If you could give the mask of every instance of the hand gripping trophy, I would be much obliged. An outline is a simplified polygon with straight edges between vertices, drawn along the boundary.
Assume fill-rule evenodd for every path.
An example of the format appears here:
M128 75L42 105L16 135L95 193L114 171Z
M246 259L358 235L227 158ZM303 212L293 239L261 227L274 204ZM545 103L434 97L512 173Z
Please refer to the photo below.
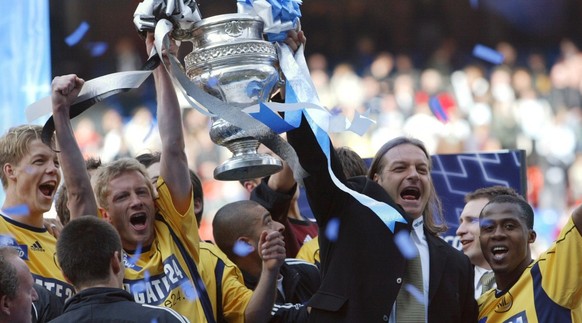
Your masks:
M239 2L239 13L220 15L201 19L195 0L147 0L139 4L133 20L140 31L152 30L159 19L169 19L174 26L172 38L181 41L189 41L193 43L193 51L185 57L185 69L189 79L204 91L236 108L241 109L267 101L278 88L280 82L278 66L277 50L271 42L263 39L264 21L259 16L241 12ZM282 162L277 158L257 152L259 141L234 124L215 116L210 129L210 137L213 142L229 149L234 155L214 170L214 177L218 180L237 180L263 177L278 172L282 167Z

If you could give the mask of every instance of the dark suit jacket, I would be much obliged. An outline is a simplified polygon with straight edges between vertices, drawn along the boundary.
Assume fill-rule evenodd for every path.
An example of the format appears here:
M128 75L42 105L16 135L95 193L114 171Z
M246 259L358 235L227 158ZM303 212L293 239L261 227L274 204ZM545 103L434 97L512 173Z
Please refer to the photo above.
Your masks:
M302 166L309 174L304 180L308 200L320 227L320 246L322 285L308 304L311 308L310 322L384 322L388 320L402 283L406 261L393 241L394 235L372 211L333 184L327 168L327 162L304 118L301 127L288 133L288 141L295 148ZM438 237L428 234L425 229L430 255L430 272L428 322L477 322L477 306L474 299L473 270L468 258ZM332 148L331 164L335 174L347 186L378 201L386 202L404 214L380 185L364 177L356 177L346 181L337 158ZM331 219L339 220L339 229L337 240L331 242L324 233ZM410 225L396 223L395 234L401 230L410 230Z

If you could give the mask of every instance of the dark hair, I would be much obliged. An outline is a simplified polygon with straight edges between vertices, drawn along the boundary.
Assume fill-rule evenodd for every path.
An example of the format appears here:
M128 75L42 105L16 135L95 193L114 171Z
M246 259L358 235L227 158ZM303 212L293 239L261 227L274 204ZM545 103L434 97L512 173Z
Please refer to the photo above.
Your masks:
M67 188L64 182L59 188L56 195L55 205L55 209L58 217L60 221L63 226L67 224L70 220L70 212L67 206L68 199L67 194ZM98 158L89 157L85 162L86 164L86 169L89 171L99 168L102 164L101 160ZM88 172L90 177L91 177L90 172Z
M147 168L149 167L153 164L160 162L161 158L161 153L159 152L155 152L151 153L143 153L136 157L137 158L135 159Z
M214 239L219 248L232 260L236 259L238 256L233 251L234 245L238 238L242 236L252 237L254 233L253 230L254 226L252 225L256 218L251 216L251 210L256 207L261 205L255 201L251 200L242 200L226 204L217 211L213 220L213 231Z
M429 232L436 235L447 230L446 222L443 216L441 202L436 193L431 176L429 176L429 200L423 211L424 219L424 225ZM368 178L373 180L375 174L380 174L385 166L383 157L391 149L398 146L408 144L418 147L426 155L430 172L432 169L432 160L423 142L417 139L408 137L397 137L385 143L377 152L371 164L368 174Z
M534 223L534 213L532 208L526 200L522 197L518 195L517 196L507 195L499 195L494 197L487 203L483 209L480 214L480 218L484 217L483 216L483 210L489 205L495 203L508 203L517 205L521 211L521 216L525 221L526 225L528 229L533 229Z
M89 157L85 162L86 164L86 169L89 171L94 170L102 166L102 162L100 158Z
M108 279L110 274L111 260L117 250L121 257L122 247L120 238L116 230L108 223L93 216L84 216L69 222L63 229L57 242L57 258L64 275L68 278L75 287L86 285L90 286Z
M199 178L195 172L190 169L189 170L190 180L192 184L193 192L193 196L194 200L196 199L200 199L202 207L201 207L200 211L196 212L195 214L197 221L198 225L200 225L202 219L204 208L204 199L202 186L200 178Z
M200 179L195 172L189 169L189 175L193 190L193 198L195 199L199 198L202 203L202 207L200 211L195 214L197 222L199 226L202 218L204 207L204 199L202 185ZM136 160L147 168L156 163L160 162L161 158L161 152L155 152L153 153L144 153L136 157Z
M466 194L464 199L466 203L473 200L484 198L491 201L494 197L502 195L520 196L513 188L504 186L497 185L495 186L480 188L472 192Z
M363 159L354 151L348 147L341 147L335 149L338 157L342 166L345 177L348 178L358 176L366 175L368 171L367 166Z
M12 246L0 246L0 296L5 295L11 299L15 298L18 290L19 283L17 270L13 263L10 260L10 258L18 258L18 251Z

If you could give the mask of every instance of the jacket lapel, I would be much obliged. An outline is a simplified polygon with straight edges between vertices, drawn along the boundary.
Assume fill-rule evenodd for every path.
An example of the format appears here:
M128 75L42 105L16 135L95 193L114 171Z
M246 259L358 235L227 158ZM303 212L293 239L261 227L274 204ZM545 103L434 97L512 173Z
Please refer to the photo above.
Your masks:
M440 284L441 279L445 272L445 267L449 253L447 249L440 239L442 239L429 233L425 229L425 233L429 250L430 275L429 282L429 304L430 304L437 291Z

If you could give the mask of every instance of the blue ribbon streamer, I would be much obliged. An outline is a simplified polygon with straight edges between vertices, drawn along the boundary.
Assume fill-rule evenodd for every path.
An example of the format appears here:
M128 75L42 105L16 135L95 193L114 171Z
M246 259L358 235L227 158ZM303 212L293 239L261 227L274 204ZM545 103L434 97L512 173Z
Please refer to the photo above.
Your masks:
M355 191L349 188L336 177L331 167L331 158L330 160L331 150L330 139L327 132L317 124L316 120L321 117L313 114L312 109L305 109L301 110L288 112L285 115L285 121L290 125L294 127L298 127L301 121L301 116L304 115L311 128L322 151L326 155L328 171L332 180L337 187L343 191L353 196L358 202L372 210L387 227L392 232L394 232L395 223L400 222L406 224L407 222L398 211L387 203L378 201L368 196ZM312 83L306 80L291 80L288 78L286 89L286 103L292 103L299 102L299 98L293 84L299 84L303 85ZM302 72L297 73L289 73L302 78ZM317 97L311 97L307 99L317 101ZM314 88L312 91L306 91L306 93L316 93ZM300 66L304 70L307 66ZM299 60L301 65L303 60Z
M283 119L276 113L263 103L260 103L260 111L255 113L249 113L252 117L266 125L274 131L275 133L280 134L291 130L297 128L290 124Z

